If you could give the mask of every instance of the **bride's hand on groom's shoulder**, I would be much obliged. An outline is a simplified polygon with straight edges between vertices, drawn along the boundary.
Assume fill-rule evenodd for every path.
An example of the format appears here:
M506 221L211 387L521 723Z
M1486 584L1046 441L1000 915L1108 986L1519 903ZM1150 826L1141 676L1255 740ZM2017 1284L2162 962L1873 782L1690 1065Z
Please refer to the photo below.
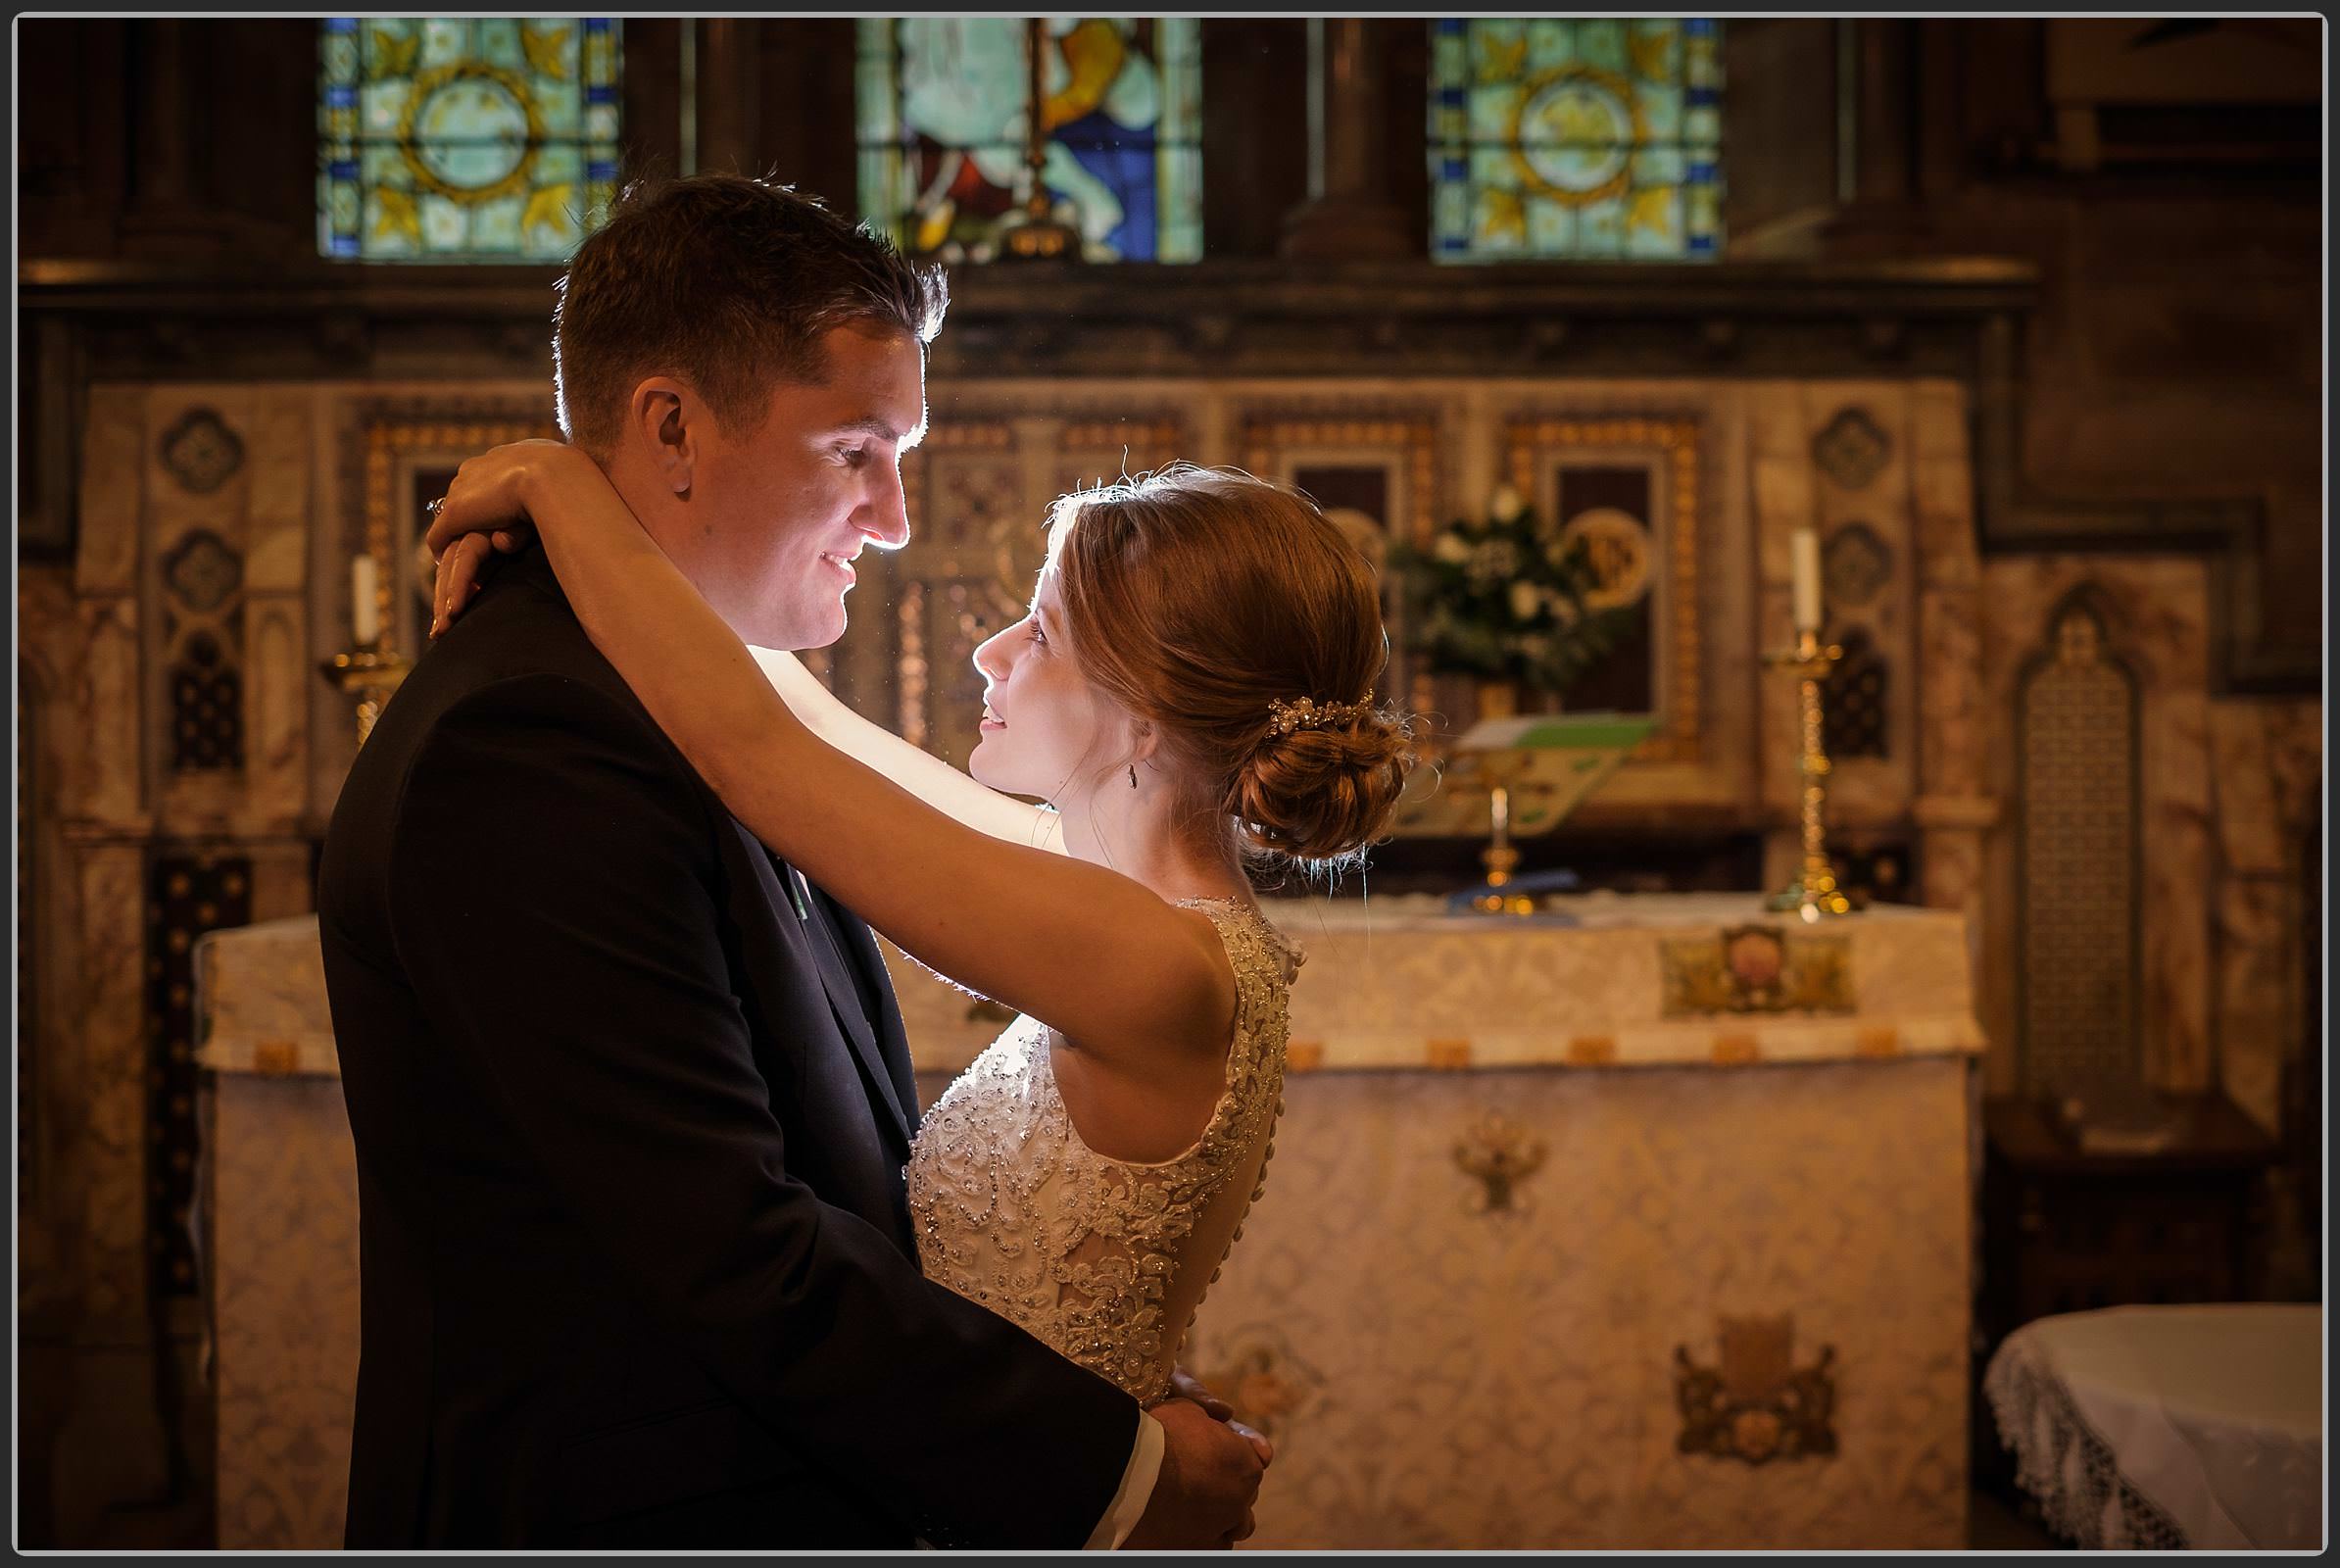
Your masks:
M529 547L536 537L532 516L553 485L577 464L595 466L583 452L561 441L533 439L500 445L461 465L445 496L431 506L433 519L423 543L437 564L431 636L438 636L463 611L479 589L485 564L493 553L514 554Z
M583 477L585 468L599 479L599 468L582 450L560 441L540 438L503 444L463 461L445 494L432 508L433 517L424 542L435 558L465 536L511 534L536 513L559 485Z

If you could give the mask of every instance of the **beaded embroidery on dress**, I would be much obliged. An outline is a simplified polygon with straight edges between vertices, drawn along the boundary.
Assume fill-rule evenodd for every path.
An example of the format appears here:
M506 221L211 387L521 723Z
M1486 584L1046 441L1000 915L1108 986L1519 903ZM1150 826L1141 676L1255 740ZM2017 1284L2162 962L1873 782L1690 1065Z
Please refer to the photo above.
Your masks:
M1114 1160L1087 1149L1074 1129L1054 1080L1048 1025L1022 1015L959 1076L923 1118L905 1172L922 1268L927 1276L999 1313L1149 1405L1161 1398L1195 1309L1261 1190L1281 1100L1289 1034L1288 992L1303 956L1253 909L1232 900L1185 900L1211 918L1228 955L1239 995L1223 1093L1200 1139L1176 1159L1152 1165Z

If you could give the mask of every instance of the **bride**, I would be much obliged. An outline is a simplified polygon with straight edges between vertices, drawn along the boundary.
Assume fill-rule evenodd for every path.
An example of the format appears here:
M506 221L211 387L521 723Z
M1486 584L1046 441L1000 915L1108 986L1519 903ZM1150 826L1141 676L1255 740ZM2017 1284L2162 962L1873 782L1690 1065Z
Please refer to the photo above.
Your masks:
M541 541L582 625L658 723L746 828L925 966L1021 1014L923 1116L906 1172L922 1270L1151 1405L1168 1395L1184 1336L1263 1184L1286 1068L1287 995L1302 956L1258 910L1245 858L1319 863L1349 858L1382 834L1414 758L1405 722L1371 700L1388 652L1371 568L1304 497L1243 474L1184 466L1058 501L1030 612L975 651L987 686L980 737L964 774L847 710L788 653L748 648L650 538L590 458L561 442L506 445L463 464L427 538L440 564L434 637L461 615L489 555Z

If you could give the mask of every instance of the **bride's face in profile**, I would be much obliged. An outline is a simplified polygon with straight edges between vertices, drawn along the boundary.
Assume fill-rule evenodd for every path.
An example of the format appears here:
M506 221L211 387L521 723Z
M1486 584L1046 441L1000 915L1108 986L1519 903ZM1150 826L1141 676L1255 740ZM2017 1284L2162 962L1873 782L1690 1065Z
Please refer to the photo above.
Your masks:
M1044 570L1028 614L977 648L972 660L987 681L979 742L969 759L968 770L980 783L1003 792L1064 804L1067 797L1084 796L1128 749L1126 721L1081 673L1066 634L1053 567Z

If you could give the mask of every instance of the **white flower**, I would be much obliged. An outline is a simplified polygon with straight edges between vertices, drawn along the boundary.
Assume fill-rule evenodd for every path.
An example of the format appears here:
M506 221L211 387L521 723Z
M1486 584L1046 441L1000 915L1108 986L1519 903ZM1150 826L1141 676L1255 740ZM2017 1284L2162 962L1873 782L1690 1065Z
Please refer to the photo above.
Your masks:
M1469 560L1473 549L1458 530L1450 528L1438 534L1433 545L1433 557L1439 562L1451 564L1459 564Z
M1544 551L1546 559L1553 566L1558 567L1565 564L1571 548L1571 541L1564 536L1555 535L1545 544Z
M1488 516L1493 521L1507 524L1518 518L1526 510L1526 501L1518 491L1507 483L1497 487L1488 498Z
M1485 588L1518 575L1519 565L1517 552L1512 544L1503 540L1489 540L1475 547L1469 554L1468 573L1475 582Z
M1564 628L1573 628L1580 619L1580 612L1575 602L1562 595L1553 595L1548 608L1555 620Z
M1534 583L1514 580L1510 588L1510 607L1515 619L1524 622L1534 619L1543 605L1543 597Z

